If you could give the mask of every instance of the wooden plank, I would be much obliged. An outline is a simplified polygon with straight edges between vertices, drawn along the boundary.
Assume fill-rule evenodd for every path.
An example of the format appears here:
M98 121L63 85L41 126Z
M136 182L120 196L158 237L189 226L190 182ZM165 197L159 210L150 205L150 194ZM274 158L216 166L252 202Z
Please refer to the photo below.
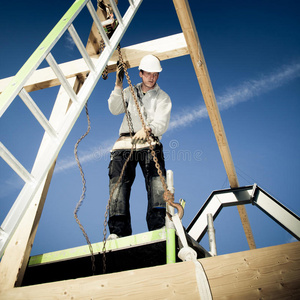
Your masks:
M300 299L300 242L295 242L287 244L259 249L224 255L211 258L202 259L201 262L206 272L214 299Z
M110 274L31 286L16 288L0 292L0 299L32 299L64 299L68 298L79 299L129 299L133 300L147 297L153 299L200 299L194 262L183 262L174 264ZM207 258L199 260L204 269L209 282L211 291L214 299L300 299L300 242L288 244Z
M195 71L203 96L208 112L209 116L216 139L231 188L235 188L239 186L237 177L231 154L225 132L218 107L212 85L198 36L193 19L189 5L187 0L173 0L176 11L184 34ZM238 209L244 230L250 249L255 249L255 243L246 210L244 206L239 206Z
M139 300L148 297L152 299L188 299L200 299L195 274L195 266L193 262L187 262L185 263L171 264L152 268L148 268L117 273L105 275L101 275L73 280L63 281L59 282L12 289L6 292L0 293L0 299L44 299L91 299L95 300L116 299L124 299Z
M55 86L60 85L60 83L53 71L50 67L36 70L24 86L27 92L30 92L51 87ZM67 62L59 65L62 71L66 76L68 78L72 78L78 75L83 81L89 70L84 60L85 59L79 59L71 62ZM0 91L1 93L13 78L14 77L10 77L0 80ZM91 59L95 62L97 60L94 58Z
M142 57L147 54L153 54L157 56L162 60L169 59L189 54L183 34L181 33L170 36L122 48L122 54L130 69L131 68L138 66ZM47 67L42 69L36 70L26 83L25 86L26 91L29 92L55 86L59 85L60 83L51 68ZM62 71L68 79L76 76L82 80L84 80L89 70L83 59L79 59L74 61L63 63L59 65ZM115 72L116 68L116 63L118 60L118 53L115 52L108 64L108 72ZM0 93L2 93L6 86L9 84L13 77L11 77L0 80ZM92 57L95 64L97 57Z

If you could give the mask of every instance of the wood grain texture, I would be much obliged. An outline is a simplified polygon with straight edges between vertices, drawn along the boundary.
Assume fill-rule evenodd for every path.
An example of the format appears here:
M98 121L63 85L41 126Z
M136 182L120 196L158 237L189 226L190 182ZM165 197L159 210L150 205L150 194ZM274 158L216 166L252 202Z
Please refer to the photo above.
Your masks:
M41 300L52 299L129 299L133 300L142 299L201 299L198 291L195 268L195 264L191 261L155 267L77 279L12 289L4 291L0 290L0 300L13 299L37 299ZM204 269L209 282L211 291L214 299L299 299L300 295L300 242L296 242L282 245L201 259L200 261Z

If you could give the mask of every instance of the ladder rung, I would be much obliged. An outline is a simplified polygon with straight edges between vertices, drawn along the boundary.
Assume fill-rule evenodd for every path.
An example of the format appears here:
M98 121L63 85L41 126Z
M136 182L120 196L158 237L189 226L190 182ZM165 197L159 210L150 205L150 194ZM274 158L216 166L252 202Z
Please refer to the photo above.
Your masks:
M116 4L115 0L109 0L112 7L115 15L119 23L119 24L123 25L123 19Z
M95 66L87 52L79 36L76 31L74 26L71 24L68 29L69 32L78 49L79 50L87 65L91 71L95 71Z
M70 97L73 102L78 102L77 96L76 94L67 80L64 75L54 58L50 52L46 57L46 59L48 63L54 72L64 88Z
M105 43L106 47L110 46L110 42L101 23L100 19L99 19L95 10L91 2L90 1L86 3L88 10L89 10L92 17L101 36Z
M57 137L57 133L44 115L36 104L31 97L26 91L24 88L20 91L19 95L22 100L38 121L40 124L51 137L55 138Z
M34 180L33 176L26 170L23 166L11 153L0 141L0 155L9 166L27 183L32 183Z
M6 232L0 227L0 240L5 239L8 237L8 233Z

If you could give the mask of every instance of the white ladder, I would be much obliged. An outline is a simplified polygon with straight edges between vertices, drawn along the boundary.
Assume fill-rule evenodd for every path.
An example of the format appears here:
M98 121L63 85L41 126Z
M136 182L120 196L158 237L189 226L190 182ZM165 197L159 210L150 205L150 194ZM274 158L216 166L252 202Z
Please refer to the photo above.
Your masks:
M45 179L59 152L102 74L104 69L115 50L121 39L143 0L129 0L129 6L123 17L121 15L115 3L115 0L109 0L119 24L111 38L108 38L98 17L91 0L76 0L66 13L23 66L0 96L0 118L18 94L45 131L46 143L44 152L36 158L32 171L28 172L6 147L0 141L0 155L6 162L25 182L24 186L2 224L0 228L0 257L2 256L9 241L35 195ZM61 128L55 129L36 104L24 87L28 79L44 60L46 60L56 75L72 102L72 104L65 115L61 123ZM50 52L67 29L90 70L89 75L77 95ZM101 36L105 43L105 49L96 61L92 60L88 54L74 27L73 22L84 7L87 7L94 22Z

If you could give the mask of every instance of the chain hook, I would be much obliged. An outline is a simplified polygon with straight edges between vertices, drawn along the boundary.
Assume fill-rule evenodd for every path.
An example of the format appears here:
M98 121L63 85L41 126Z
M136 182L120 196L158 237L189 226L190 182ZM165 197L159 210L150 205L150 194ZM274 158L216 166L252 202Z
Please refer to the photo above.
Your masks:
M174 200L174 194L168 190L164 192L164 199L167 204L177 209L177 214L181 220L184 214L184 210L181 204L179 203L175 203ZM172 216L171 214L167 212L168 217L172 220Z

